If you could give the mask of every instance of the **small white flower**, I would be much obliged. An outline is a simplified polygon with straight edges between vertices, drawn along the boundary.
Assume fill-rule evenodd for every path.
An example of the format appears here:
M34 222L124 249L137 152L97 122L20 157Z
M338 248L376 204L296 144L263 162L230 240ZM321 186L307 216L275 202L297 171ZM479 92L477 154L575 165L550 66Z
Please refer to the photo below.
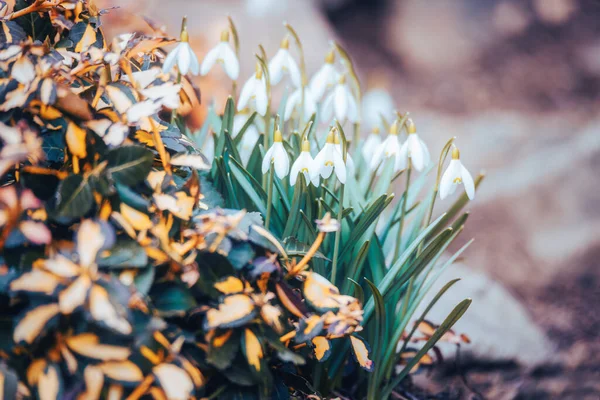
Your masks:
M383 116L387 120L394 118L394 111L395 109L393 99L387 91L379 88L375 88L367 91L362 98L362 114L364 118L364 122L368 128L372 128L381 126L381 117Z
M342 75L339 80L333 91L327 95L323 103L322 107L323 121L330 121L334 115L337 120L342 124L348 119L350 122L354 123L358 121L358 110L356 101L346 81L346 76Z
M381 145L382 141L379 128L378 127L374 127L362 146L362 154L364 159L368 161L372 157L379 147Z
M355 176L355 164L351 155L347 150L346 157L346 161L345 163L347 171L347 174L351 176ZM343 151L341 143L339 134L336 133L334 138L334 142L336 150L342 155L342 160L343 158Z
M291 187L295 185L299 173L303 173L307 187L311 182L316 187L318 187L320 182L319 173L317 170L315 162L310 153L310 144L308 140L304 138L302 145L302 151L291 167L290 180Z
M334 170L336 175L342 184L345 184L346 178L346 167L341 153L337 150L335 145L334 130L331 130L328 135L325 145L314 159L316 165L318 169L318 173L325 179L329 178Z
M452 152L452 158L440 181L440 198L443 200L449 195L454 193L459 184L463 183L466 192L469 199L473 201L475 194L475 188L473 179L470 173L461 163L459 150L454 145Z
M368 160L372 155L370 166L371 170L379 169L381 171L384 163L384 159L394 157L394 173L403 169L402 165L401 153L400 151L401 147L398 135L398 122L397 120L391 125L389 133L386 139L381 142L379 146L375 148L374 152L364 157Z
M316 101L320 100L323 96L326 90L334 86L337 81L339 80L340 76L339 72L334 68L335 54L332 49L327 55L325 59L325 63L313 76L310 83L310 89Z
M292 115L294 109L299 111L302 107L302 92L304 92L304 111L303 120L307 121L311 118L312 114L316 112L317 106L316 102L309 87L307 85L303 90L300 88L296 89L290 96L287 101L285 108L284 117L284 121L288 121Z
M229 31L226 30L221 33L221 41L212 49L208 52L203 61L201 67L201 75L205 77L216 63L221 63L226 73L232 80L236 80L239 75L239 63L235 53L229 43Z
M274 134L274 142L273 144L266 153L262 163L262 173L266 174L269 170L272 162L273 163L275 172L280 179L284 179L288 175L290 166L289 163L289 157L283 144L282 135L280 130L276 130Z
M248 162L253 152L260 135L256 122L252 122L245 131L241 140L239 152L243 165L247 165ZM247 108L240 113L236 114L233 121L233 136L235 139L250 117Z
M413 121L409 119L408 124L408 137L406 141L402 146L400 150L400 155L402 164L401 169L407 168L408 162L408 158L410 158L412 164L418 172L422 170L431 162L430 154L425 143L419 138L416 132L416 127Z
M288 73L295 87L301 87L301 74L296 62L289 52L289 39L286 37L282 40L280 48L276 54L271 60L268 67L270 76L270 81L271 85L276 85L282 80L284 73Z
M164 62L163 67L163 73L169 73L176 64L178 65L179 71L182 75L186 75L190 70L194 75L198 75L200 67L199 62L189 43L189 37L186 25L186 21L185 18L182 26L181 39L178 45L169 53Z
M252 99L253 100L256 111L263 116L267 113L268 99L267 88L260 64L257 63L256 68L256 72L247 80L242 89L238 103L237 109L240 111L244 109Z

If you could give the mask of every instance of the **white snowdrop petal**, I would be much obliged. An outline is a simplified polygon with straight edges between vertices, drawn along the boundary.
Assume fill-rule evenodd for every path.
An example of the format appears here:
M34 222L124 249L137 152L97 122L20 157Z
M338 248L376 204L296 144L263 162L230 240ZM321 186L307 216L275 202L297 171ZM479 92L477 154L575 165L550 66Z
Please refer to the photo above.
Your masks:
M190 55L191 50L188 43L180 43L181 47L179 53L178 51L177 63L179 70L182 75L186 75L189 69L191 56Z
M335 92L330 92L326 97L321 108L322 120L326 122L331 121L331 120L333 116L333 105L335 94Z
M343 157L341 153L337 151L334 151L333 155L332 153L335 172L335 173L339 180L343 185L344 183L345 185L347 172L345 163L344 162Z
M260 80L262 81L257 81L256 86L255 101L256 105L256 109L259 114L263 116L267 114L268 101L268 97L266 88L266 84L264 80Z
M301 93L300 89L297 89L288 97L284 113L284 121L288 121L290 119L294 109L300 102L301 104Z
M335 89L335 95L334 104L335 116L341 124L345 121L348 108L348 100L346 96L346 93L342 85L338 85Z
M244 85L241 91L237 107L238 111L243 110L247 105L249 101L252 96L255 89L256 81L253 75Z
M423 150L421 146L418 137L414 134L410 134L407 141L408 143L408 149L411 160L413 166L417 171L421 171L424 166L424 157Z
M177 60L177 56L180 48L179 45L169 53L165 60L163 64L163 71L164 73L168 73L171 71L175 64Z
M276 174L280 179L284 179L288 175L289 171L289 157L282 143L277 141L272 147L276 147L275 153L274 165Z
M301 74L298 66L293 58L289 52L287 54L287 66L292 82L295 86L296 87L301 87Z
M268 65L270 80L271 85L276 85L281 81L283 74L283 66L285 55L283 52L283 49L279 49L275 56L271 60Z
M239 73L239 69L240 69L238 60L233 50L228 43L223 43L223 56L224 68L229 78L233 80L237 80Z
M266 153L263 159L262 164L262 173L265 174L269 171L270 167L273 157L274 150L274 146L272 146Z
M200 70L200 75L205 76L210 71L216 62L219 56L219 45L217 45L217 46L210 50L206 55L202 63Z
M465 190L469 199L473 200L475 196L475 188L473 179L471 175L467 169L461 164L461 176Z
M443 200L449 195L451 187L453 184L452 170L449 166L441 177L439 190L440 196L440 198Z

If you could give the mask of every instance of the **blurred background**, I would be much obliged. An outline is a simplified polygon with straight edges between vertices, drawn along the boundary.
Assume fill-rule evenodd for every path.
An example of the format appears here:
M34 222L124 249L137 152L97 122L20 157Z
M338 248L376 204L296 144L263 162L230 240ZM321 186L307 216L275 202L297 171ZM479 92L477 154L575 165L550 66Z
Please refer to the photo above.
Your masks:
M349 49L365 88L386 87L400 112L409 110L432 153L437 155L449 136L457 136L463 162L472 172L485 169L488 174L471 208L472 213L462 240L476 237L464 260L441 279L464 278L447 295L447 301L435 308L430 319L440 322L453 305L466 296L475 301L456 329L470 335L474 343L463 348L460 360L452 359L454 348L444 350L449 357L442 367L414 379L433 398L548 399L600 399L600 112L600 0L340 0L102 0L101 7L119 6L127 12L109 13L104 19L109 35L148 27L141 16L149 16L176 37L183 14L189 17L192 43L200 59L218 41L220 31L227 26L226 15L233 17L241 36L243 81L252 73L258 43L273 57L285 32L282 20L294 26L303 40L309 73L314 73L322 62L333 38ZM214 99L222 102L230 87L223 74L216 72L199 81L205 105Z

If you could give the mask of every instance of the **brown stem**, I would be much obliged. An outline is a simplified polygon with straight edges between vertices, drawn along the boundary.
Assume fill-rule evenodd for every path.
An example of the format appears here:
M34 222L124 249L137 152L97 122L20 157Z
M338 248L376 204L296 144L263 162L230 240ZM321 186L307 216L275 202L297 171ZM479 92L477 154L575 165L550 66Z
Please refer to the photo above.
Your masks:
M299 263L289 272L289 275L296 275L303 270L304 270L308 263L316 253L323 241L325 234L324 232L320 232L317 237L315 241Z

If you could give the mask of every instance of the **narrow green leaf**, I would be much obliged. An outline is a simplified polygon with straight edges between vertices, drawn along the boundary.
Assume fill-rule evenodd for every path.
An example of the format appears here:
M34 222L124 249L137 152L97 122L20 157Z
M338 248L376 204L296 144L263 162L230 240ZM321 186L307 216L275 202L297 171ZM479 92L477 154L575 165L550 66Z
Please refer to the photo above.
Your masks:
M472 299L465 299L455 307L451 313L447 317L432 336L419 351L415 356L404 368L399 375L394 378L385 388L382 394L382 398L388 398L392 391L398 386L411 370L420 360L439 340L447 331L451 329L454 324L459 320L469 307L472 302Z

